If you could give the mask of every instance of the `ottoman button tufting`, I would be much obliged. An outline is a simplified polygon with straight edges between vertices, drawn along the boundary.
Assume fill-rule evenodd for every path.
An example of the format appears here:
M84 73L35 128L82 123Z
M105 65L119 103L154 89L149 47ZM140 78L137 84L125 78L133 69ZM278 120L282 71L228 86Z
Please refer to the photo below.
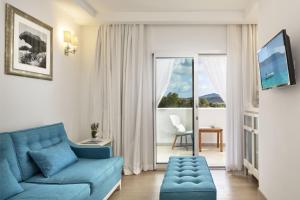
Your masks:
M216 200L216 189L206 161L204 157L200 156L194 156L192 157L171 157L168 164L167 171L161 186L160 195L160 200L184 200L188 198L190 200Z

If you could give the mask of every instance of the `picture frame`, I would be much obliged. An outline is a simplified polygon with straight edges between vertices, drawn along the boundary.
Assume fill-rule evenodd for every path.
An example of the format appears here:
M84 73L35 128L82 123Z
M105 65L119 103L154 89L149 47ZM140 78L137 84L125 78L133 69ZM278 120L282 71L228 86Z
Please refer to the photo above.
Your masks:
M50 26L35 18L16 8L9 4L6 4L5 34L5 73L9 75L13 75L48 80L53 80L53 28Z

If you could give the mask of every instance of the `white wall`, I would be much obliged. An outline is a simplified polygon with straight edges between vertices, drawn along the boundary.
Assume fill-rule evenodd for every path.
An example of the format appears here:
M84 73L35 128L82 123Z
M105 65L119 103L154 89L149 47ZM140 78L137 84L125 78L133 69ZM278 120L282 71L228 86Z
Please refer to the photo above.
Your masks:
M171 123L169 116L173 114L178 115L180 118L182 123L185 127L187 131L192 130L192 108L162 108L157 110L157 144L171 144L174 140L174 135L175 131L176 131L174 127ZM223 138L226 138L225 134L226 126L226 109L222 108L217 108L213 109L207 108L198 108L198 116L199 118L198 123L199 127L208 127L212 126L223 128L224 132ZM202 135L202 143L215 143L217 142L216 138L216 134L207 133ZM190 137L189 140L190 142ZM178 141L179 143L179 138Z
M70 17L66 16L64 12L58 9L53 0L28 0L24 1L16 0L1 0L0 5L0 132L5 131L9 131L37 126L59 122L64 122L67 131L72 140L79 141L81 138L79 131L80 119L80 94L79 90L80 60L80 47L75 56L72 55L68 57L64 56L63 49L63 30L70 30L80 37L80 27L74 23ZM53 27L53 35L54 39L53 44L53 63L54 77L53 81L49 81L8 75L4 74L4 50L5 4L7 2Z
M90 95L91 76L92 70L95 64L95 59L96 47L98 28L97 26L85 26L81 27L81 32L80 34L84 41L82 42L80 47L81 51L81 65L83 69L80 75L80 89L81 93L80 95L81 107L80 111L81 115L80 123L81 131L81 136L84 138L89 138L91 134L90 133L90 124L93 123L90 118L90 105L89 107L90 99Z
M147 35L147 43L149 46L149 53L170 52L174 52L181 53L179 52L206 53L212 53L210 52L219 53L226 53L226 25L150 25L146 27Z
M269 90L260 92L260 106L259 115L260 125L259 129L260 137L259 147L260 181L260 188L267 198L271 200L294 199L300 199L299 185L300 175L300 161L299 157L300 147L299 143L300 141L299 122L300 110L300 83L295 86ZM299 16L300 0L261 0L259 7L259 21L258 25L259 31L259 45L262 46L278 32L282 29L286 28L291 40L293 55L295 62L296 73L299 83L300 71L300 28L298 20Z

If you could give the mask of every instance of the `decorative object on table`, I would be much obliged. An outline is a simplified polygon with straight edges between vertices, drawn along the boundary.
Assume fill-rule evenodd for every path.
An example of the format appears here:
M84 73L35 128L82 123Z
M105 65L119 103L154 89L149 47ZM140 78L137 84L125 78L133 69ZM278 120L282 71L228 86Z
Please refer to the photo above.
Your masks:
M210 128L215 128L215 126L213 125L211 125Z
M7 74L42 79L49 80L53 80L53 48L52 44L53 38L53 28L37 19L10 5L6 3L6 9L5 42L5 73Z
M99 125L99 123L92 123L91 126L91 130L92 138L96 138L97 136Z
M66 56L69 56L70 52L72 54L75 54L77 50L78 43L78 39L77 36L76 36L69 31L64 31L64 38L65 48L64 52Z

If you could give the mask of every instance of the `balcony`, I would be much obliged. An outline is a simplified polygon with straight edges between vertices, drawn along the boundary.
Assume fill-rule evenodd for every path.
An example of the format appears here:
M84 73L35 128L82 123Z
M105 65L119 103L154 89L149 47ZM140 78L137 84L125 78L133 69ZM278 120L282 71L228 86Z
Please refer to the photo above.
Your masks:
M193 155L192 146L186 147L180 145L180 139L177 139L176 146L179 146L172 149L172 145L174 141L176 129L172 124L169 115L177 115L180 119L182 124L185 126L186 130L192 130L192 123L193 125L192 116L192 108L157 108L156 119L156 129L157 159L157 163L167 163L170 155L171 156ZM225 166L225 147L222 153L216 144L217 140L217 135L210 133L203 133L202 136L202 152L198 152L198 154L206 157L209 166ZM218 127L223 129L223 138L226 138L226 108L198 108L198 118L199 116L198 125L200 127L208 127L213 126ZM187 137L187 142L190 146L192 142L190 137ZM185 144L185 138L184 136L182 143ZM196 141L195 145L198 145L198 142Z

